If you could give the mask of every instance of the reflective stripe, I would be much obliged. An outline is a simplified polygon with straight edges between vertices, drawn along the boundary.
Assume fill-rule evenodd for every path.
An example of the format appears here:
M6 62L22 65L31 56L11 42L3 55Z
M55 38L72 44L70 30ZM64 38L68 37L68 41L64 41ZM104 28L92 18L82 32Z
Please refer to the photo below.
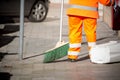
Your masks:
M95 46L96 44L96 42L88 42L88 46L91 47Z
M70 8L74 8L83 9L87 10L98 11L98 8L94 7L85 6L77 5L70 5Z
M68 50L68 55L73 55L78 56L80 53L81 52L69 51Z
M74 44L69 44L69 47L72 48L76 48L81 47L81 43L76 43Z

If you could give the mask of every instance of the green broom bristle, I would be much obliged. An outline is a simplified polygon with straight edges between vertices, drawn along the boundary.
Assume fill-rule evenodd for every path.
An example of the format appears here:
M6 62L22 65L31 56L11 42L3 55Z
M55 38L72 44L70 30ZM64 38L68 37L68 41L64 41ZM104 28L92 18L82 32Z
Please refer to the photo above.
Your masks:
M63 45L54 49L50 50L46 52L45 53L44 57L44 61L42 62L47 63L54 61L67 55L67 52L69 47L68 43L67 43Z

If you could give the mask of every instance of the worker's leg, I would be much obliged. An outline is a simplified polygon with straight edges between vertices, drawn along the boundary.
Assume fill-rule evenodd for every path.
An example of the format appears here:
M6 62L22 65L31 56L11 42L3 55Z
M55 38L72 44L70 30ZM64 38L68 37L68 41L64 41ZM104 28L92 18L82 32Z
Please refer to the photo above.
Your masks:
M92 47L96 45L96 31L97 19L95 18L84 18L84 31L86 35L86 38L88 42L89 51L91 48Z
M69 59L73 59L76 60L77 59L80 52L81 43L82 39L82 17L73 16L69 16L69 44L68 57Z

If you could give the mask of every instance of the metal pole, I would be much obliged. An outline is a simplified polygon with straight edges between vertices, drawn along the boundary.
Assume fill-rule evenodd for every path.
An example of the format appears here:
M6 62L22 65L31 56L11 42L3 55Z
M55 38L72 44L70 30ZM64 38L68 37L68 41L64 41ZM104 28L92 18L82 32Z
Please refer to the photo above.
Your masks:
M60 36L59 40L61 43L62 39L62 32L63 20L63 12L64 4L64 0L61 0L61 6L60 19Z
M20 42L19 46L20 44L19 55L21 61L23 58L23 49L24 37L23 39L24 33L24 0L20 0L20 35L19 33L20 37Z

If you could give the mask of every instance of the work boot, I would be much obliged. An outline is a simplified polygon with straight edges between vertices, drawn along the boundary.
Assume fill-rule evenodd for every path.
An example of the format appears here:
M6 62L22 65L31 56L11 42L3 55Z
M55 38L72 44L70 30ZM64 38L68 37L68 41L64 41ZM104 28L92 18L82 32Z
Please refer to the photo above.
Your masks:
M72 62L76 62L78 60L73 59L69 59L68 57L68 61Z
M78 58L78 56L74 55L68 55L68 60L71 62L76 62Z

